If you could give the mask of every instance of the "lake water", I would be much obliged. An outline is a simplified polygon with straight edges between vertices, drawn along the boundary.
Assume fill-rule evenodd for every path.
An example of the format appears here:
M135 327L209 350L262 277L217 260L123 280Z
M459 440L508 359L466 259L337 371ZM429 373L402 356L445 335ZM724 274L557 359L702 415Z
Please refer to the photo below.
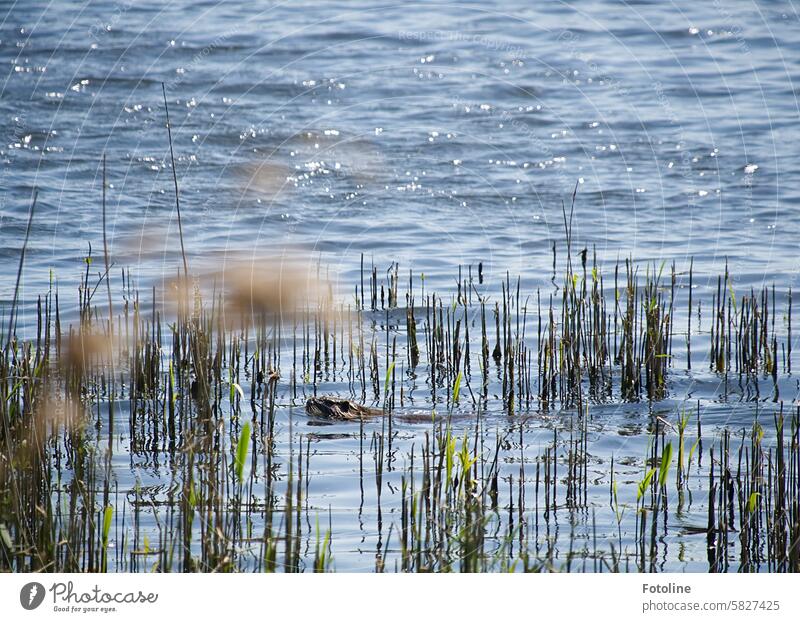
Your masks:
M617 260L633 257L642 268L676 262L682 282L693 258L695 300L709 304L727 262L737 294L775 283L781 315L797 274L796 248L800 225L799 119L800 19L792 4L718 1L704 3L524 2L437 4L186 2L49 3L3 2L0 48L5 73L0 94L3 134L0 144L0 301L7 319L32 190L38 188L38 200L21 286L20 337L35 336L36 297L57 279L65 322L78 317L77 290L91 242L95 259L102 256L102 157L106 156L109 249L115 272L127 267L143 292L176 276L181 260L162 88L164 83L169 105L187 258L193 272L212 271L232 260L300 254L324 266L340 299L352 301L363 261L382 278L396 261L402 274L425 275L424 286L448 296L457 288L459 267L482 265L484 293L497 296L506 274L519 275L525 296L553 290L553 243L563 263L565 232L562 208L577 187L572 235L573 261L588 247L609 279ZM591 428L593 492L606 513L610 456L630 457L629 481L638 480L654 411L668 417L685 403L700 401L708 427L750 428L755 406L729 399L718 375L708 370L709 318L697 324L695 372L678 371L665 399L652 404L598 403ZM342 422L315 436L308 513L332 511L336 569L365 570L375 566L374 500L365 499L351 479L358 468L358 426ZM706 536L674 524L661 567L676 570L706 570ZM518 435L526 456L536 456L563 420L547 415L509 424L501 406L489 413L491 425ZM123 490L138 478L156 491L164 475L150 458L134 459L122 437L115 446L115 477ZM280 410L278 453L314 432L302 408L303 387L296 405ZM407 452L427 429L420 423L401 423L395 451ZM348 393L348 385L334 373L318 386L321 392ZM780 380L782 400L792 401L798 384L788 375ZM682 518L693 525L705 522L703 504ZM618 527L607 515L596 520L612 536ZM411 410L429 410L431 401L421 396ZM517 469L518 446L508 456L509 469ZM687 320L684 309L675 313L682 327Z

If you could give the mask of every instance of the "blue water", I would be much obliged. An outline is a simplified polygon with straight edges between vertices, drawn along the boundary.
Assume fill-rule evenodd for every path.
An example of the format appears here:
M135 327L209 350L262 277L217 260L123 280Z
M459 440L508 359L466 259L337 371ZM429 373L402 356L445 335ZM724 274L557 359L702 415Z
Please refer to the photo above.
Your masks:
M775 281L783 293L797 281L796 247L800 228L800 105L800 17L791 2L490 2L381 4L365 2L284 3L156 1L85 2L2 2L0 33L2 139L0 143L0 304L7 315L33 188L38 188L38 202L22 281L23 335L32 328L23 321L53 277L64 292L76 292L91 242L94 256L102 255L102 157L106 155L109 244L114 270L129 267L143 289L175 275L181 264L162 84L168 97L188 261L194 271L210 270L231 257L269 257L290 252L322 262L346 296L359 281L361 258L385 271L393 261L424 276L431 288L452 290L459 265L483 263L487 283L499 284L501 276L521 274L528 291L551 280L553 242L564 249L563 208L576 188L573 246L595 248L601 264L629 256L658 263L673 260L684 270L693 256L699 298L712 291L727 261L738 291ZM340 568L368 569L372 536L353 522L353 438L330 440L312 464L322 485L312 503L342 513ZM598 496L607 494L607 462L625 431L630 455L640 459L645 449L643 409L608 407L594 428ZM704 536L680 541L690 553L675 569L704 569ZM712 374L692 380L714 419L718 384ZM121 454L118 477L129 485L134 476L158 482L158 468L133 469ZM750 426L751 411L722 408L720 423ZM528 447L538 451L550 431L533 428ZM68 318L72 299L66 293L61 300ZM631 458L630 482L642 465ZM404 430L409 445L419 430Z
M795 277L794 247L798 229L798 105L795 82L800 68L798 13L790 3L715 2L701 3L546 3L536 8L522 2L445 4L302 3L188 2L47 3L26 1L5 4L0 46L5 74L2 86L2 250L5 260L16 258L33 186L39 187L39 205L24 285L32 291L46 283L50 267L64 283L78 277L89 240L100 246L100 157L107 153L111 249L121 263L147 274L173 273L178 266L174 201L161 88L167 86L190 261L215 253L296 246L324 256L349 285L362 252L386 265L393 260L450 284L453 264L485 261L488 269L531 275L550 265L550 241L564 237L561 204L578 184L574 238L582 245L596 245L600 257L695 258L697 269L714 274L727 256L737 277L747 281ZM4 278L0 294L7 301L14 285Z

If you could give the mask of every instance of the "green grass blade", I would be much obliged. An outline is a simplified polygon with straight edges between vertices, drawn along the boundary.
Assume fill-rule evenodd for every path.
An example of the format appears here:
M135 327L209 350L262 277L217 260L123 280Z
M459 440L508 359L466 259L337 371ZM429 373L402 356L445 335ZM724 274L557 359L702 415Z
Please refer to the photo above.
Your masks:
M235 462L235 470L237 478L241 483L243 477L243 473L249 447L250 437L250 423L246 422L243 427L240 434L236 449Z
M453 388L453 403L457 403L459 398L461 382L462 380L462 372L459 372L455 380Z
M109 505L105 508L104 512L103 529L102 535L103 547L106 548L108 544L113 514L113 507Z
M748 504L748 511L751 515L755 512L758 498L761 494L757 492L753 492L749 497Z
M388 396L389 385L391 380L392 375L395 365L394 361L388 365L385 378L384 389L384 396Z
M661 486L665 485L673 455L673 449L671 441L665 447L662 456L659 472L659 485Z
M645 493L656 470L655 468L651 468L647 473L643 479L639 483L637 489L637 495L636 500L639 501Z

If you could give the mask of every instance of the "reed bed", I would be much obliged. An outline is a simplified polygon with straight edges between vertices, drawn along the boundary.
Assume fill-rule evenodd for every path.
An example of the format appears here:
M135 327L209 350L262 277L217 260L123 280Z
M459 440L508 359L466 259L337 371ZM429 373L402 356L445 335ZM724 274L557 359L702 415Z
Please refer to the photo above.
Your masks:
M685 271L624 259L605 276L591 250L574 251L566 213L567 253L558 261L555 243L552 288L531 291L507 274L495 288L486 283L483 265L459 267L453 292L430 292L422 275L365 264L350 296L337 296L316 273L282 272L268 261L249 272L221 276L193 274L185 259L170 292L138 288L128 270L112 271L106 243L99 272L89 249L75 301L70 305L54 283L24 320L36 328L34 339L19 340L16 292L0 366L0 569L8 571L245 571L320 572L337 570L337 543L344 518L360 523L361 542L344 544L343 553L364 560L359 569L382 571L658 571L683 562L708 571L800 571L800 410L780 395L792 365L792 297L772 286L736 295L727 268L705 299L697 290L693 261ZM687 373L715 378L725 398L753 402L757 410L747 430L704 425L705 407L681 393ZM316 504L318 445L338 436L348 439L347 484L361 500L356 510ZM641 418L640 453L607 457L595 448L604 433L594 412L610 405L631 405ZM331 434L303 409L307 397L331 393L380 409L380 417L339 424ZM690 553L670 550L692 541Z

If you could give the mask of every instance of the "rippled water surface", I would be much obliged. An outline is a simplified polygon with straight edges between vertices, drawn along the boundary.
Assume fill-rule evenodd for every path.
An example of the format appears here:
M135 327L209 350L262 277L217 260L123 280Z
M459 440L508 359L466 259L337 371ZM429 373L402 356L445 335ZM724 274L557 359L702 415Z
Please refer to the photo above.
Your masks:
M561 203L580 179L576 235L607 257L630 254L638 258L694 256L707 271L726 256L738 266L734 273L749 280L792 276L796 217L798 17L791 3L714 2L710 3L550 3L535 8L525 3L443 5L344 3L285 4L152 2L70 3L9 2L2 25L3 85L3 240L10 243L21 233L32 185L40 187L42 204L25 286L41 284L51 266L66 280L98 229L100 156L107 152L114 251L130 253L125 262L149 273L173 269L175 227L160 82L168 85L190 256L298 243L324 254L350 279L360 252L432 274L450 274L454 264L488 260L498 272L523 270L533 278L547 264L549 241L562 235ZM139 256L142 235L151 254ZM3 243L4 252L13 258L14 244Z
M553 245L557 245L560 281L566 245L563 211L577 187L572 236L573 262L588 248L610 282L617 259L634 258L642 271L676 263L683 298L675 316L685 334L688 263L693 260L695 306L694 368L686 370L685 338L675 336L675 368L665 400L624 403L617 397L591 407L588 505L570 523L615 538L618 526L608 505L610 457L631 489L640 478L655 416L671 420L686 403L702 408L707 430L750 428L761 401L794 399L798 385L789 372L762 392L709 371L710 314L705 314L727 263L737 294L776 284L778 331L787 344L786 305L797 274L797 242L800 231L800 139L797 82L800 77L800 17L791 2L473 2L456 4L335 2L3 2L0 32L2 139L0 143L0 301L7 318L33 187L38 199L21 285L20 337L35 337L36 297L57 281L64 324L78 317L77 290L88 254L102 258L102 157L106 157L109 250L115 274L127 267L141 292L158 291L182 266L161 83L168 99L187 260L193 271L213 271L234 259L300 254L323 266L340 301L349 302L374 263L382 284L393 261L447 301L469 270L483 272L480 293L498 301L502 281L521 275L522 300L555 295ZM332 521L336 569L372 570L399 502L403 462L423 440L433 402L423 374L402 376L408 396L394 430L385 485L382 534L375 526L380 506L373 479L363 491L363 461L373 470L369 439L383 424L315 426L303 411L304 398L315 390L358 397L343 364L313 381L300 375L295 386L280 386L276 454L310 443L306 519L312 547L315 516ZM567 429L575 411L544 413L533 403L520 419L508 420L498 374L491 384L499 405L486 409L485 438L506 435L516 440L503 451L511 481L552 442L552 428ZM707 570L705 496L705 474L697 482L697 501L670 524L659 569ZM124 432L114 438L114 472L121 491L139 482L157 498L171 481L153 454L136 454ZM382 311L363 318L380 346L380 384L386 369L388 336ZM392 333L404 332L405 312L389 321ZM571 536L569 521L541 538ZM467 407L456 431L474 429ZM129 413L122 409L117 430L129 425ZM122 282L114 276L115 298L122 296Z

